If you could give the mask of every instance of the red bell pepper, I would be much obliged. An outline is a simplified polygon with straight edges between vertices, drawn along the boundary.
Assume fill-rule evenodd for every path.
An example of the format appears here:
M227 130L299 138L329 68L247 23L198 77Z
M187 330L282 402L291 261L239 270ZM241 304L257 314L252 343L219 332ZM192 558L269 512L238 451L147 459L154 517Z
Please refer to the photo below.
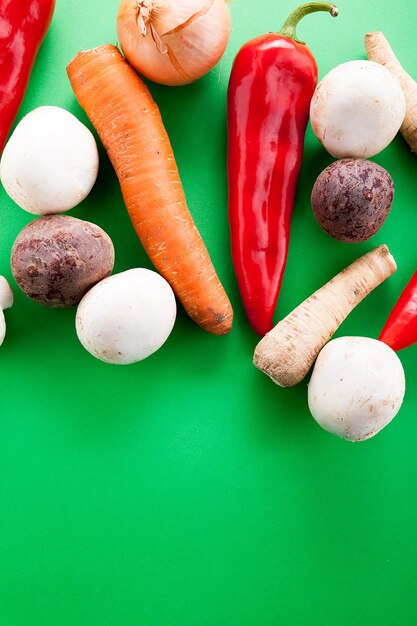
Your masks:
M260 36L246 43L236 55L228 88L228 149L229 215L233 262L243 302L249 322L255 331L262 336L272 329L274 313L286 263L290 232L290 223L303 151L305 130L308 122L310 104L317 82L317 64L308 47L296 38L296 26L305 15L317 11L327 11L333 16L337 15L337 8L328 3L314 2L300 6L291 14L278 34L272 33Z
M398 351L408 347L417 342L417 271L416 271L397 302L392 311L380 335L379 340L390 346L393 350Z
M55 0L0 0L0 155L3 150L8 135L21 104L29 81L30 75L37 53L51 22L55 6Z

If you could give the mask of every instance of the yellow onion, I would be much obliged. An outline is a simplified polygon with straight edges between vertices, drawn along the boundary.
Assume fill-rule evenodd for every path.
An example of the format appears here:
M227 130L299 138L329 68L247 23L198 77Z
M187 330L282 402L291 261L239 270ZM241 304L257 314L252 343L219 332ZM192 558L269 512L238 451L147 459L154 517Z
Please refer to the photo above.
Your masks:
M167 85L182 85L195 81L211 70L224 53L230 34L230 13L226 0L121 0L117 23L118 38L124 54L132 66L143 75L155 82Z

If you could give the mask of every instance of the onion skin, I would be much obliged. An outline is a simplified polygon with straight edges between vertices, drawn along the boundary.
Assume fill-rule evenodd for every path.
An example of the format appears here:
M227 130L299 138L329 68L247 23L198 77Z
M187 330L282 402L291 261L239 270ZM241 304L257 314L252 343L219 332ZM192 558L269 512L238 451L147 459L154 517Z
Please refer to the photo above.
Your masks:
M154 82L170 86L179 86L194 82L210 71L217 63L224 53L230 36L231 24L230 12L226 0L176 0L172 4L167 0L121 0L117 21L118 38L123 52L130 64L141 74ZM175 2L182 2L177 7Z

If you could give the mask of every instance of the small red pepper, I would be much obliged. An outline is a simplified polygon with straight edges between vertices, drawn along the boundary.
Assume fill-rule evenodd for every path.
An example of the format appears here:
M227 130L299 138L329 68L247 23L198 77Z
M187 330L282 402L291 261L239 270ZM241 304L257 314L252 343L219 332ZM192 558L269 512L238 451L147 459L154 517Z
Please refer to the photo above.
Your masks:
M380 335L379 340L390 346L393 350L398 351L408 347L417 342L417 271L416 271L397 302L392 311Z
M29 81L30 75L37 53L51 22L55 6L55 0L0 0L0 155L3 150L7 138L24 96Z
M249 322L255 331L262 336L272 329L274 313L286 263L289 241L290 225L309 114L310 103L317 83L317 64L308 47L296 38L296 26L305 15L317 11L326 11L335 17L338 12L333 5L321 2L313 2L301 6L291 14L278 34L272 33L260 36L246 43L236 55L228 88L228 134L229 216L233 262L243 302Z

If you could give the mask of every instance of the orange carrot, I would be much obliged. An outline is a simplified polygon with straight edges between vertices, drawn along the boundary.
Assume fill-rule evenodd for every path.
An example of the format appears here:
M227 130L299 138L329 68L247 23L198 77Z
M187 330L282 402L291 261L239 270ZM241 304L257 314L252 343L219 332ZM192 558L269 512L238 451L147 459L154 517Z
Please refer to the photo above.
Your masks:
M78 54L66 68L76 98L96 129L108 153L119 180L126 206L134 227L148 255L156 268L168 281L190 317L207 331L221 336L231 330L233 315L231 305L215 271L205 246L188 209L171 145L158 109L147 87L114 46L109 44Z

